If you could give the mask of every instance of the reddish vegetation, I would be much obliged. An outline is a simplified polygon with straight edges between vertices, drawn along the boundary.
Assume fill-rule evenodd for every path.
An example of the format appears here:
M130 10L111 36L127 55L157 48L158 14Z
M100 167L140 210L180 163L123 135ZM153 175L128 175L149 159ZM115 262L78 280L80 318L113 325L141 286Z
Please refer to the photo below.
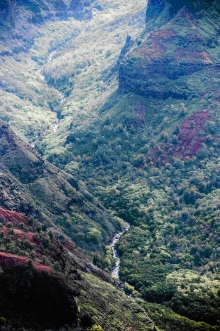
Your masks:
M36 262L33 263L33 264L35 268L36 269L41 271L52 272L52 268L41 264Z
M186 20L189 24L191 28L196 29L197 29L197 27L194 22L193 18L190 12L186 9L182 9L182 11L181 9L177 15L177 18L180 19L184 19L185 22Z
M19 229L13 229L14 239L15 240L27 240L32 243L38 244L37 240L35 240L34 235L34 233L29 231L27 232L25 232ZM0 228L0 232L4 232L4 233L6 236L9 235L10 229L4 226Z
M17 248L18 254L22 255L26 253L29 242L31 251L35 252L37 261L33 263L34 267L39 270L49 270L47 266L44 266L38 262L41 262L42 258L46 256L52 263L60 253L59 249L56 244L56 240L50 242L42 252L42 243L45 239L45 237L47 241L47 233L34 233L33 228L29 223L28 218L16 212L12 211L6 210L0 207L0 224L3 223L0 229L0 233L4 233L4 236L1 236L3 243L5 239L6 239L13 243L11 252L9 248L9 253L15 253L14 249ZM0 265L9 263L9 264L15 264L19 263L26 264L29 258L16 255L14 255L4 252L6 253L1 253ZM13 224L9 228L8 223L9 223Z
M159 38L168 39L172 38L176 36L176 32L172 29L167 29L165 30L159 30L151 33L150 36L154 38Z
M25 216L17 212L13 211L9 211L4 209L0 207L0 222L6 223L9 222L13 223L15 225L21 225L21 223L27 224L28 222L28 218Z
M66 241L64 245L64 246L67 250L71 252L75 252L75 246L71 243L67 241Z
M184 159L187 157L191 158L194 156L196 156L204 141L205 141L206 135L204 128L206 122L210 117L207 112L198 112L185 119L180 128L180 131L178 135L177 143L173 145L173 144L169 143L162 145L151 150L151 151L147 157L147 162L151 161L155 164L161 164L159 165L165 164L170 162L173 157L178 157L176 158Z
M139 124L142 126L145 122L145 114L146 110L145 106L143 106L140 102L137 107L134 111L139 121Z
M27 265L30 256L35 259L33 266L38 270L51 271L51 268L42 264L45 259L52 265L56 262L61 263L61 268L63 265L63 261L65 253L64 248L74 254L76 249L74 245L66 240L61 244L57 238L46 231L46 229L42 230L42 225L36 221L34 223L34 228L29 222L28 218L16 212L7 210L0 207L0 237L3 249L4 252L0 252L0 266L15 265L21 264L23 265ZM12 245L7 246L8 242ZM26 254L30 254L27 257Z
M139 47L136 54L146 59L150 62L154 59L159 59L164 57L164 54L166 50L164 46L162 46L160 42L155 38L155 39L153 39L150 45Z
M26 239L31 242L35 242L34 238L32 237L34 237L34 233L29 231L27 232L21 231L23 230L14 229L14 233L16 237L17 235L17 238L21 240Z
M208 64L212 64L212 61L210 57L206 51L199 51L188 49L177 49L174 53L175 60L176 59L180 61L184 61L188 63L195 63Z
M23 257L18 255L11 254L3 252L0 252L0 265L3 267L9 265L9 266L16 265L27 265L29 260L27 257ZM33 265L37 270L42 271L51 272L52 270L50 267L37 263L34 262Z
M171 53L168 54L168 57L172 56L174 61L175 60L185 63L196 64L203 64L205 65L213 63L211 56L205 51L198 51L195 45L198 45L198 40L202 38L195 24L192 16L189 11L184 9L180 11L177 17L179 21L178 24L182 24L184 25L189 24L188 33L185 37L186 40L189 40L189 44L188 47L176 49ZM181 38L183 37L171 28L163 30L159 30L151 32L148 38L148 43L144 45L139 47L136 54L145 59L149 62L161 59L166 57L166 51L167 43L170 44L170 39L175 38ZM175 44L178 45L180 41Z
M205 139L206 135L198 136L199 131L204 129L204 126L206 122L209 118L209 114L205 112L201 112L194 114L188 118L183 122L181 126L180 131L178 138L178 143L174 150L173 156L178 156L184 158L188 156L188 157L192 157L196 155L201 146Z

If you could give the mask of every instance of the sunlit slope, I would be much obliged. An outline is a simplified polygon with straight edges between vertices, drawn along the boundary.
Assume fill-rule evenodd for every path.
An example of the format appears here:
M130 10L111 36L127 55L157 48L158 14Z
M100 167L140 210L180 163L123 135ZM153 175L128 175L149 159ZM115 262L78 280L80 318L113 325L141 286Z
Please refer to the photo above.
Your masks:
M82 0L79 6L75 6L73 1L70 9L60 2L58 9L55 3L40 7L40 11L33 6L17 5L15 12L8 12L6 4L1 13L3 27L0 34L1 40L1 68L0 72L1 88L1 118L9 123L24 137L34 145L40 144L43 149L47 144L49 149L54 148L60 151L66 138L66 132L71 124L73 127L82 125L96 115L98 107L102 104L107 96L116 88L117 67L117 60L126 41L127 35L136 36L143 27L145 0L137 3L133 2L128 4L123 2L117 1L110 2L106 1L93 2L92 6L85 5Z

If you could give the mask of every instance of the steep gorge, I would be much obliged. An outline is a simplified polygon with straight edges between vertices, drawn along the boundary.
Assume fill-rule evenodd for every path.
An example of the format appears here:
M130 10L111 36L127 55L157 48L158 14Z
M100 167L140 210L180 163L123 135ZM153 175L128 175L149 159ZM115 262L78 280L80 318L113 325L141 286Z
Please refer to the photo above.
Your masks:
M69 14L70 2L63 7L64 11L57 10L55 1L35 16L32 12L33 7L16 7L17 20L12 21L13 11L1 10L1 16L6 23L1 33L1 66L2 107L1 117L40 151L51 162L70 173L69 175L53 166L14 135L5 123L1 123L1 167L2 207L19 211L45 222L61 234L61 239L67 235L85 250L94 250L93 261L100 267L107 270L111 269L112 261L110 249L106 247L115 232L120 230L120 220L116 215L129 221L132 227L120 240L117 246L121 261L120 277L125 283L125 292L133 295L159 327L165 331L185 330L200 331L218 331L219 293L219 166L219 14L219 1L149 0L145 25L142 20L144 4L123 3L103 1L80 7L81 14ZM82 300L85 310L99 323L97 315L101 314L100 323L105 330L117 328L104 314L109 311L108 303L116 297L115 304L121 307L118 298L120 294L111 286L105 285L91 274L82 276L88 283L82 283ZM133 327L137 330L154 329L143 310L134 305L133 301L124 301L122 311L127 311L132 306L129 322L120 317L113 320L120 324L119 329ZM96 300L98 311L94 312L92 300L94 288L98 289L95 298L105 289L103 296L108 301ZM27 18L31 28L23 39L16 33L22 30ZM81 253L77 253L83 270L88 265ZM90 264L89 270L96 274L106 275ZM75 21L74 15L86 21ZM86 181L87 190L80 181ZM127 32L133 36L126 39ZM119 70L119 90L117 80ZM14 43L12 47L11 31Z
M50 328L57 331L61 327L70 330L117 330L127 330L134 328L141 330L155 330L154 325L142 308L130 300L113 285L114 282L107 273L93 265L90 261L94 252L104 253L106 244L109 243L115 232L120 231L122 226L121 220L108 210L86 190L84 184L48 162L29 145L20 138L17 133L34 145L42 140L51 130L55 135L57 128L57 118L61 117L62 95L58 86L53 87L42 67L51 63L57 56L56 52L60 51L77 35L89 27L89 23L84 24L77 20L88 20L91 16L91 8L89 2L73 1L58 2L38 1L8 1L0 6L1 42L1 118L7 122L0 122L0 152L1 156L0 169L0 224L0 267L1 289L0 302L1 328L5 330L43 330ZM49 33L57 27L58 34L53 35ZM74 244L78 245L88 252L88 256ZM11 129L8 123L15 129L16 133ZM111 267L112 260L106 266ZM37 42L42 36L42 42ZM113 18L109 16L110 23Z
M75 154L70 163L61 162L66 168L87 181L87 185L106 206L115 210L120 217L129 221L133 226L131 230L123 236L118 245L121 256L120 277L127 282L127 292L145 298L150 304L143 303L161 328L167 330L209 330L218 330L219 290L219 254L218 250L219 212L219 57L220 48L219 39L219 1L182 1L177 3L173 1L150 1L147 12L146 27L133 47L122 59L119 66L119 90L111 96L100 109L99 118L83 127L81 132L75 132L75 141L66 145L66 152ZM76 164L74 168L69 167L71 163Z

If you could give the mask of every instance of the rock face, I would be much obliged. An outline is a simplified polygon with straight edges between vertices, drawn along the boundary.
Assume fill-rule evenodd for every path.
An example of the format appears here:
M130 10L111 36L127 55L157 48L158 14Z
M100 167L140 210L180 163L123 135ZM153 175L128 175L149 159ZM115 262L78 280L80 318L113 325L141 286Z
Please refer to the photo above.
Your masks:
M210 92L210 85L214 74L219 77L219 70L220 66L219 59L220 50L219 39L219 21L220 5L215 1L180 1L176 2L172 1L157 1L151 0L147 10L147 18L145 35L143 37L141 45L131 52L123 62L120 69L120 88L124 91L132 91L140 95L158 97L164 99L171 97L181 99L186 99L192 97L198 93L206 94ZM200 79L200 84L194 84L197 79ZM217 86L212 86L212 91L217 90Z

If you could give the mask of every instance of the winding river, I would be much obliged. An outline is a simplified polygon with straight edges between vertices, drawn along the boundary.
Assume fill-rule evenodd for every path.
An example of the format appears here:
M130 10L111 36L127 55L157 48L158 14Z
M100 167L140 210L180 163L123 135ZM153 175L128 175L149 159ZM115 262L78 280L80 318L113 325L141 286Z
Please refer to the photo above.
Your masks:
M116 234L113 238L112 242L110 246L112 247L113 252L113 256L115 259L115 265L111 273L111 276L119 281L120 281L119 275L120 265L120 258L118 253L116 249L116 245L123 234L130 229L130 225L126 222L124 220L123 226L124 224L124 230Z

